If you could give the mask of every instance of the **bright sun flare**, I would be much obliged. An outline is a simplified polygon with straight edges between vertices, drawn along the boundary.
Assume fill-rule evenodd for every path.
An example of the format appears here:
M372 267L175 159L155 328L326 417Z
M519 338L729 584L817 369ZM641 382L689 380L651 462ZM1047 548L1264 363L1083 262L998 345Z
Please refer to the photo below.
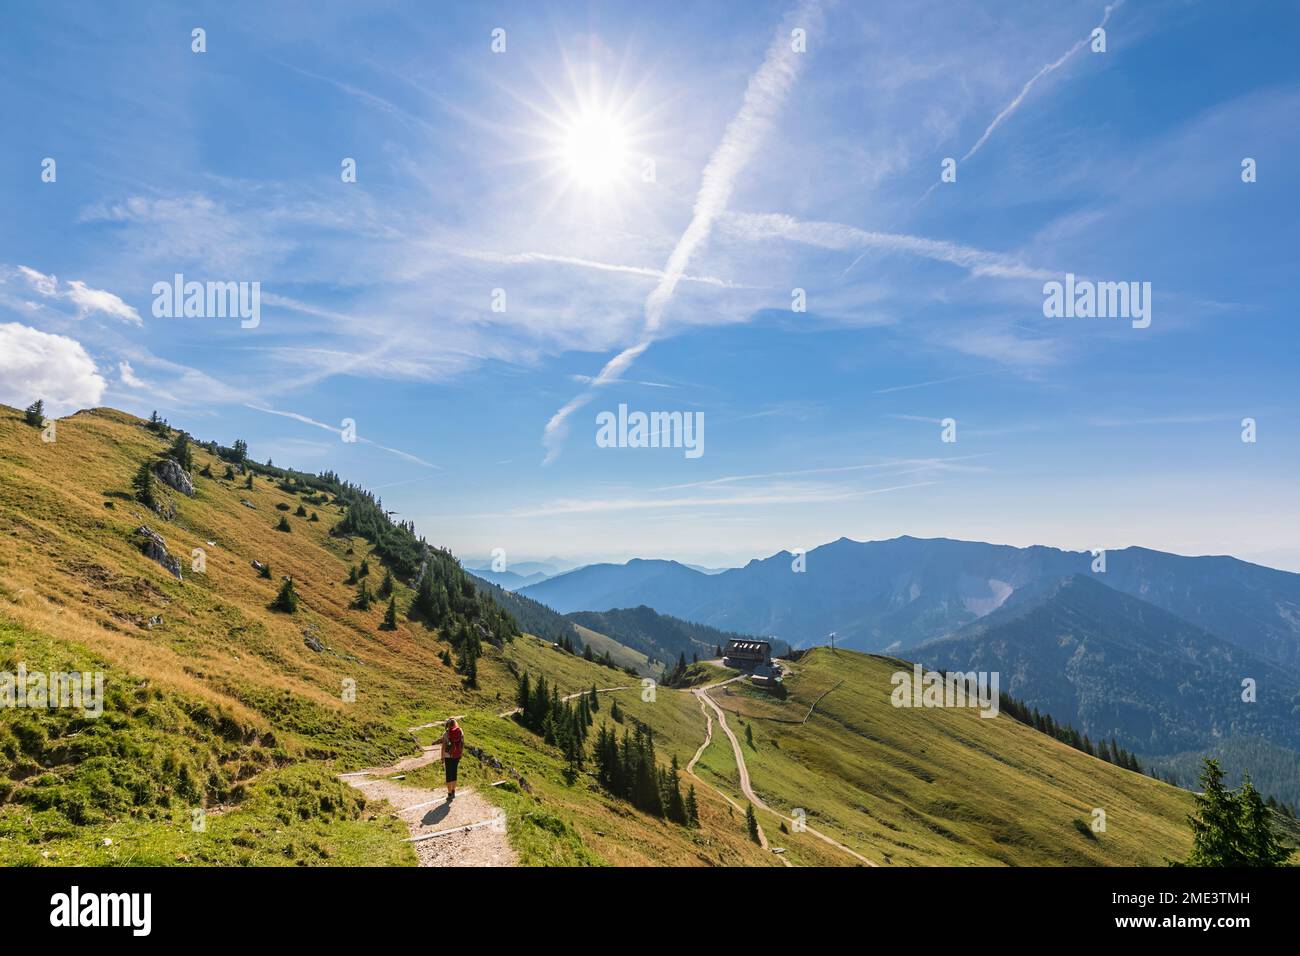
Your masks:
M585 113L577 118L564 132L561 151L565 168L571 179L580 186L591 189L603 189L613 184L625 175L629 160L628 137L622 125L614 116L600 113Z

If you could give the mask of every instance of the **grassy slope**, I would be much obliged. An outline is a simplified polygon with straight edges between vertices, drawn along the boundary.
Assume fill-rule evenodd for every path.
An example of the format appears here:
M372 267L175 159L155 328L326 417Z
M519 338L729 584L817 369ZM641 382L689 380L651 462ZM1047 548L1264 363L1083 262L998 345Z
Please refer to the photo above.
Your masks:
M1191 794L1087 756L1007 717L983 718L968 709L895 709L890 702L890 675L912 665L885 658L817 648L795 664L784 704L749 689L713 692L723 708L750 716L734 718L738 737L751 726L756 747L745 747L754 789L777 810L807 809L809 823L882 864L1160 865L1168 858L1185 858L1191 842L1185 819L1192 806ZM1074 821L1090 822L1094 807L1106 810L1108 831L1090 837L1079 832ZM806 724L776 722L802 719L816 697L831 687Z
M198 477L205 463L219 476L226 467L196 447L193 500L169 492L179 513L168 523L129 498L131 476L166 445L131 416L109 410L84 412L58 422L56 443L45 445L14 409L0 410L0 669L89 663L105 671L111 710L99 721L71 722L66 713L0 710L0 862L414 863L402 830L380 806L363 807L334 781L334 772L387 762L414 752L415 740L404 729L452 714L464 714L471 740L526 774L537 797L490 789L509 809L512 837L529 863L770 863L728 820L721 799L701 799L704 833L647 819L585 786L565 783L560 754L497 713L513 702L515 681L501 652L488 647L480 664L481 691L470 691L437 656L446 646L435 633L402 619L395 632L381 632L382 601L366 612L352 610L346 568L368 554L366 542L329 537L340 509L316 504L317 524L275 508L298 500L259 477L253 486ZM131 534L143 522L160 532L186 569L181 583L139 553ZM268 610L283 573L295 578L304 603L293 617ZM627 675L569 658L585 674L607 673L605 684L628 682ZM207 551L207 574L190 573L188 555L195 546ZM314 625L329 652L315 653L302 640L305 626ZM191 810L209 807L207 832L191 832ZM83 745L89 737L104 751L93 766ZM356 681L356 702L342 701L343 680ZM273 579L259 578L250 561L270 562ZM272 530L281 514L289 514L291 534ZM545 663L564 676L557 651ZM399 608L410 601L410 590L399 585ZM372 584L383 570L372 556Z
M607 651L618 666L632 668L643 674L658 674L662 669L662 663L652 661L643 653L628 647L605 635L579 624L573 624L585 647L589 645L596 656L603 656Z

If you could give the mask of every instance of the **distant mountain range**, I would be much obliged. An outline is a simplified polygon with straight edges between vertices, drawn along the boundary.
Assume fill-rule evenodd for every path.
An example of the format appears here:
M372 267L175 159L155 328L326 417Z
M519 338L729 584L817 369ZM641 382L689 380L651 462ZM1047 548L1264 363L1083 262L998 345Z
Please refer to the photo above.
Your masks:
M598 658L608 652L618 665L656 676L683 656L689 661L696 657L709 660L729 639L753 637L721 630L661 614L646 606L597 612L578 612L562 615L543 604L485 579L476 571L471 576L477 587L513 616L523 630L554 643L570 640L580 649L590 646ZM773 653L779 655L788 653L790 647L783 641L773 641Z
M1001 689L1097 740L1115 737L1125 747L1146 756L1168 756L1167 766L1185 777L1191 754L1213 749L1244 769L1265 744L1270 755L1260 784L1283 799L1300 799L1300 576L1223 556L1187 557L1136 547L1106 552L1104 571L1092 571L1094 555L1045 547L1019 548L961 540L902 538L862 543L844 538L807 552L802 573L791 569L796 557L787 551L709 576L672 561L642 560L582 567L523 589L520 593L563 612L646 605L663 614L741 633L775 635L797 647L827 643L832 631L840 647L893 654L936 668L1000 672ZM1255 681L1256 702L1242 701L1244 679Z
M824 643L833 630L840 645L873 652L898 652L952 634L996 610L1022 589L1079 574L1091 574L1092 554L1039 546L1024 548L954 540L904 537L863 543L843 538L807 552L804 572L792 571L793 554L784 552L715 574L705 574L673 561L635 559L624 564L592 564L523 588L520 592L563 613L647 605L660 612L735 632L775 635L798 647ZM1159 607L1263 658L1293 668L1300 667L1300 576L1221 556L1187 557L1132 546L1106 553L1106 571L1092 575L1100 583Z

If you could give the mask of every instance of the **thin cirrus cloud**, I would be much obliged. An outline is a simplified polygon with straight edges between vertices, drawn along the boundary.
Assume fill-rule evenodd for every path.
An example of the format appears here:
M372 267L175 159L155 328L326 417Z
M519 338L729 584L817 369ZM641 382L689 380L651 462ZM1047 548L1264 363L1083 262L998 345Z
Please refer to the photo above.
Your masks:
M935 480L861 490L812 489L785 490L781 489L759 490L728 496L702 497L666 497L587 499L564 499L534 508L522 508L506 512L464 516L475 518L540 518L568 515L707 507L737 508L778 505L810 505L850 501L874 495L903 491L936 484Z
M645 301L643 329L639 341L618 353L605 364L588 391L568 401L546 424L542 441L547 449L546 464L557 458L570 415L591 401L596 387L619 377L647 350L659 333L665 311L695 252L706 242L718 217L724 212L740 175L769 131L798 77L801 61L783 27L778 29L760 68L750 78L740 110L732 119L704 169L691 220L669 256L662 276ZM792 18L803 25L819 19L820 9L815 2L802 2Z

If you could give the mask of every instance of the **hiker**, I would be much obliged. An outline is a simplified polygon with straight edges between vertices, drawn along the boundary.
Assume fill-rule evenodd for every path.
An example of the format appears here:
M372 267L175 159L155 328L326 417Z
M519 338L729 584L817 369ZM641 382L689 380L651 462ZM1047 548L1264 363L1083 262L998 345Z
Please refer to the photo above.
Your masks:
M446 724L446 730L440 741L441 749L441 756L444 767L446 783L448 793L447 800L448 805L454 800L457 781L458 764L463 752L464 735L455 718L449 718Z

